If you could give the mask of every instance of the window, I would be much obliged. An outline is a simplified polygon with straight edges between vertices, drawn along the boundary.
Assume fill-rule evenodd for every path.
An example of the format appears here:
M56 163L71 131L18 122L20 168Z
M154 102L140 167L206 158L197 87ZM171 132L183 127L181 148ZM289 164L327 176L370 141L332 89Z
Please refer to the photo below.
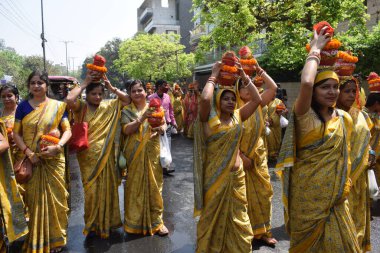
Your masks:
M180 19L180 11L179 10L180 6L178 5L180 5L179 0L176 0L175 3L175 8L176 16L176 20L179 21Z

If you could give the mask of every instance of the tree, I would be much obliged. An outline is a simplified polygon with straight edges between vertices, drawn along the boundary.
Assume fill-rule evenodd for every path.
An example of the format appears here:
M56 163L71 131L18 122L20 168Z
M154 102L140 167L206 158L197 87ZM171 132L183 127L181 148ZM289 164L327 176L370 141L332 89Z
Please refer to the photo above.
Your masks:
M127 72L129 76L137 79L148 80L155 80L159 79L174 80L185 77L189 77L194 64L194 54L187 54L183 52L184 46L180 44L180 36L175 34L138 34L133 38L125 41L120 45L119 58L117 61L117 67L120 73Z
M193 0L193 9L199 11L196 17L201 19L201 24L213 24L213 30L207 35L202 37L196 54L201 55L216 47L230 48L234 46L239 47L245 45L255 46L254 42L263 38L268 48L261 61L266 67L275 71L289 71L298 72L302 66L306 52L304 46L310 40L313 23L325 20L336 26L341 22L346 21L348 30L344 34L356 35L366 30L365 26L367 15L363 0L300 0L296 1L290 0L232 0L228 1L210 0Z
M114 63L119 57L119 49L122 42L123 41L119 38L114 38L114 39L107 42L100 50L97 54L99 54L106 58L106 66L108 70L107 75L108 79L110 80L112 84L118 87L123 87L126 80L126 76L123 72L119 72L115 64ZM86 75L87 71L87 69L86 65L93 62L93 57L87 57L83 63L82 65L82 69L81 78L84 79Z
M372 70L380 74L380 22L376 26L375 25L369 33L358 34L355 36L342 36L341 39L345 46L345 49L357 53L359 57L359 62L355 65L357 65L356 72L361 74L368 75Z

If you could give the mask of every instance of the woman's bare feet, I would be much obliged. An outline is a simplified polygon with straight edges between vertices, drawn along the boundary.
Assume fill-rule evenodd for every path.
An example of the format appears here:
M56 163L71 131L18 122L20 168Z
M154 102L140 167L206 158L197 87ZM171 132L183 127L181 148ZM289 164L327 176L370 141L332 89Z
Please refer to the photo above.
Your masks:
M158 232L158 235L163 236L167 236L169 233L169 231L165 225L163 225Z

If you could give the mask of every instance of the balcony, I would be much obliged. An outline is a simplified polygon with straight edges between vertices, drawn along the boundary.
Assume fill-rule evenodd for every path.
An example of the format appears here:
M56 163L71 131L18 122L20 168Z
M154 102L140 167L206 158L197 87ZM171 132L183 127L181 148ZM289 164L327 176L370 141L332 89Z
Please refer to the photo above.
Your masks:
M153 9L151 8L146 8L142 13L139 19L140 24L143 24L150 19L151 19L151 18L153 15Z

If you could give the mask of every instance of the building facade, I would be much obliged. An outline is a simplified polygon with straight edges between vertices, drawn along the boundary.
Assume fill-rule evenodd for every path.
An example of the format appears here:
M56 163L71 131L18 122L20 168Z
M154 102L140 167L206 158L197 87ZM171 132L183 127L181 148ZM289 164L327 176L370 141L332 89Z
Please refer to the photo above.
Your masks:
M137 14L138 32L143 32L153 34L168 34L172 33L181 35L181 42L186 48L185 52L190 52L190 31L192 31L194 26L192 21L193 15L191 11L192 4L192 0L145 0L137 10Z

